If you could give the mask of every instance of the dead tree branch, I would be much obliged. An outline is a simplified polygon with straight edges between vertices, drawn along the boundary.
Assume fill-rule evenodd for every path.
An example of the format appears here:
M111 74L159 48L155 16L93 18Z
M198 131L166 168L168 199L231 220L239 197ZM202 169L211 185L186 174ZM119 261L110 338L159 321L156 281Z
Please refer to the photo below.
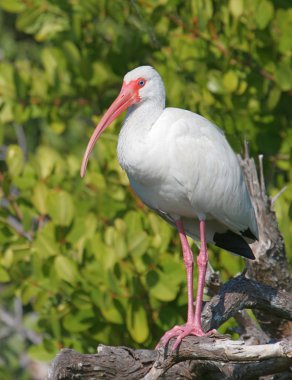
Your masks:
M250 372L263 374L268 373L275 373L288 368L292 365L292 343L286 342L279 342L272 344L248 346L241 341L233 341L229 339L218 339L210 337L186 337L177 351L171 351L172 341L164 352L163 348L158 351L146 350L133 350L126 347L111 347L99 345L97 355L83 355L68 349L62 350L53 362L48 379L53 380L65 380L82 378L83 379L133 379L154 380L164 378L164 374L166 379L175 378L168 370L172 367L175 372L180 374L180 379L190 379L194 378L193 370L195 361L198 365L196 379L202 378L211 372L218 375L225 379L243 379L256 377L246 377L248 372L241 369L248 366ZM203 370L203 364L207 360L208 366Z
M232 279L222 286L219 294L215 296L205 305L202 317L203 317L203 325L206 330L217 328L228 319L236 314L239 310L246 309L255 309L270 313L267 314L275 316L292 321L292 294L288 293L284 290L277 290L271 287L246 278L243 274Z
M265 188L263 170L262 157L260 157L259 174L258 176L254 159L249 157L248 147L246 143L245 159L239 157L241 165L243 169L256 213L259 232L259 241L253 244L253 252L256 257L255 261L247 263L247 269L246 276L254 280L264 284L269 285L276 289L281 289L291 293L292 291L292 279L287 259L283 237L280 233L275 213L272 204L272 200L267 196ZM262 328L271 339L278 339L291 336L292 332L292 326L291 322L273 315L270 315L264 311L260 310L255 312L258 321Z

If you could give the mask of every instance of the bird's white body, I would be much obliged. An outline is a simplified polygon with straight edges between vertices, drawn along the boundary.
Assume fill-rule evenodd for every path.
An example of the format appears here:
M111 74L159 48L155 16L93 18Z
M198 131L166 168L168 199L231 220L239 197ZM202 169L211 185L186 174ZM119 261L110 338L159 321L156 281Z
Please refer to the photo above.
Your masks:
M251 259L255 258L247 243L255 240L258 235L255 215L238 160L221 130L208 120L192 112L175 108L165 108L165 89L160 75L150 66L141 66L125 75L121 92L109 108L95 129L88 144L82 161L81 176L85 174L88 159L95 143L107 126L126 109L129 109L118 139L118 158L121 165L128 175L132 188L145 204L154 210L163 218L177 228L181 242L187 277L188 301L188 313L186 325L176 326L162 337L161 343L165 344L173 337L177 337L173 349L177 347L184 337L191 334L200 336L212 333L212 330L206 333L202 330L201 319L203 292L208 260L206 241L212 242L222 248ZM198 281L195 313L193 307L193 256L185 234L201 241L199 254L197 258L198 268Z
M257 237L257 226L254 212L244 180L238 159L228 143L222 131L211 122L199 115L185 110L174 108L164 108L163 102L154 102L150 101L146 105L132 106L129 110L120 133L118 144L118 158L121 165L127 173L132 188L145 204L156 211L169 222L173 224L175 220L182 218L187 234L195 239L199 239L199 220L208 220L207 241L213 242L214 232L223 232L228 229L236 233L249 229Z

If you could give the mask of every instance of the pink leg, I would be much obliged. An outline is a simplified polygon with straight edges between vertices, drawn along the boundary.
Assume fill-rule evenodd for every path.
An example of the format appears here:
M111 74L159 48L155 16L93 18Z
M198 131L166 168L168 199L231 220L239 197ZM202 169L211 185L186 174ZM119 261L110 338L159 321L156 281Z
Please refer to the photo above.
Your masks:
M200 253L197 259L198 267L198 281L195 314L193 311L193 255L188 243L181 219L176 224L179 234L182 246L183 256L187 274L188 307L187 323L182 326L176 326L164 334L160 341L164 345L173 337L177 337L172 349L175 350L185 336L190 335L200 336L209 335L215 331L204 333L201 326L201 318L203 295L208 259L207 250L205 228L205 221L200 221L200 238L201 242Z
M205 221L201 219L200 224L200 239L201 243L200 248L200 252L197 258L198 270L198 279L197 288L196 303L194 319L194 328L200 331L200 335L204 335L201 325L201 317L203 297L205 281L208 259L205 228Z
M182 221L180 220L175 223L177 224L176 225L178 230L182 248L183 254L183 258L186 270L187 280L188 305L187 323L191 323L193 322L194 314L193 306L194 302L193 291L193 266L194 262L193 258L193 254L191 250L187 239L185 233Z

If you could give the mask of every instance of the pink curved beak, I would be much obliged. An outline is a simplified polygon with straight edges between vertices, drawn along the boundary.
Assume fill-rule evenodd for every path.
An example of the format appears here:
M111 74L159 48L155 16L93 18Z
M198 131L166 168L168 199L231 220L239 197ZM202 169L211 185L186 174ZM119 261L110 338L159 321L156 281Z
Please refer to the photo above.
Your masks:
M90 154L97 140L105 129L111 124L113 120L117 118L120 114L132 105L140 101L139 93L135 89L132 82L130 82L127 84L124 82L121 90L118 96L111 105L107 111L104 115L99 123L96 127L89 141L85 152L83 157L80 174L82 178L85 174L86 169Z

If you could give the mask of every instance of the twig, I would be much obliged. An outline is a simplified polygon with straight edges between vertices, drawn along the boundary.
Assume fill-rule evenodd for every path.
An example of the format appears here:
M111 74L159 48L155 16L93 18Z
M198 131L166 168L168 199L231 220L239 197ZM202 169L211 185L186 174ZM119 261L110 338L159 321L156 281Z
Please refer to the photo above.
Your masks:
M263 198L266 194L266 190L264 177L263 162L263 156L261 153L259 156L259 164L260 180L260 187L262 195Z
M10 227L17 233L21 236L26 238L28 241L32 241L32 236L30 232L28 232L24 231L22 224L13 216L10 215L6 218L0 216L0 222L1 222L8 225Z
M287 187L287 185L283 187L271 200L271 206L273 207L278 198L286 191Z
M23 338L27 339L34 344L39 344L42 340L41 336L32 330L28 329L23 325L22 314L23 314L21 302L17 298L14 301L14 315L0 307L0 319L2 322L2 326L6 326L1 330L6 330L1 333L1 337L3 338L12 334L19 333Z
M249 147L249 143L245 138L244 143L244 156L245 160L250 158L250 154L249 150L250 151Z

